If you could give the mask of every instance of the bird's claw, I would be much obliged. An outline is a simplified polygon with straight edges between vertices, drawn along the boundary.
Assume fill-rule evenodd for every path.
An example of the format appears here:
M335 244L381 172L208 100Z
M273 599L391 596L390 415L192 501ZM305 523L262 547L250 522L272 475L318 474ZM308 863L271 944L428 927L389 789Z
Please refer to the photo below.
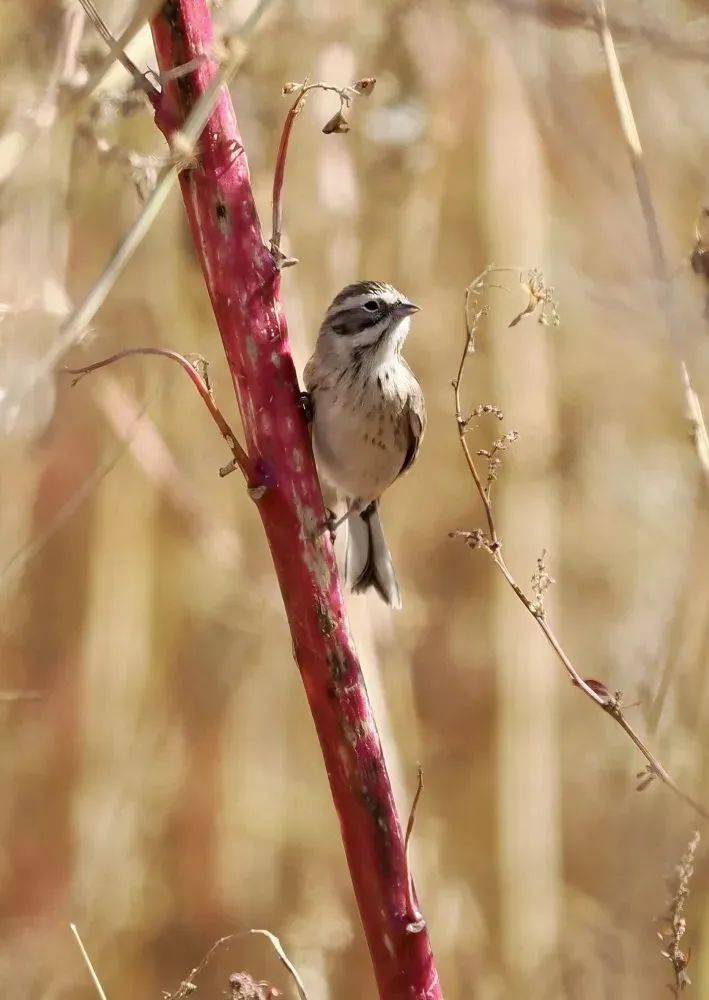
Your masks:
M312 423L314 413L312 397L310 393L306 391L302 391L299 396L299 403L306 420L308 424Z
M330 538L330 542L334 545L336 538L336 532L338 521L336 514L330 509L326 507L326 519L323 527L328 531Z

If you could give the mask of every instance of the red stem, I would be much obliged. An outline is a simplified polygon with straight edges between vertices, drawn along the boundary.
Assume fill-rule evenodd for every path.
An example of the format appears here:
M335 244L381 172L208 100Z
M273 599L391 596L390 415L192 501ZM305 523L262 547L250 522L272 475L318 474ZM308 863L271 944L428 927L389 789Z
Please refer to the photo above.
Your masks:
M274 174L272 201L272 225L271 252L277 259L280 252L280 242L282 235L282 193L287 155L290 138L295 120L303 106L304 98L304 88L302 88L287 114L279 143Z
M324 524L325 512L312 454L307 426L300 409L298 385L279 296L279 272L264 242L253 198L246 159L228 90L223 87L198 145L199 166L181 172L181 185L189 222L217 320L242 417L247 449L253 466L269 488L257 502L281 588L295 654L319 738L357 900L381 997L391 1000L438 1000L442 997L426 927L408 928L408 874L403 839L380 743L346 616L334 555ZM206 0L169 0L151 20L159 67L163 72L214 51L213 28ZM159 122L183 121L216 72L210 57L187 76L167 81Z

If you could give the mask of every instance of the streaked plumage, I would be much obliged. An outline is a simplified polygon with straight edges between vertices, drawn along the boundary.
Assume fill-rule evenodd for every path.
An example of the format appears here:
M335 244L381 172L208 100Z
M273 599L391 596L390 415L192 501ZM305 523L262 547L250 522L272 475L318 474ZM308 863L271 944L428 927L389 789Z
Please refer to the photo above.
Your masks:
M304 372L305 386L310 395L313 414L313 443L320 473L345 500L350 511L345 575L354 592L374 587L389 605L401 607L399 588L379 519L378 501L384 491L411 466L418 452L426 421L424 400L419 384L400 353L410 325L410 315L418 309L391 285L366 281L347 286L334 299L325 316L314 353Z

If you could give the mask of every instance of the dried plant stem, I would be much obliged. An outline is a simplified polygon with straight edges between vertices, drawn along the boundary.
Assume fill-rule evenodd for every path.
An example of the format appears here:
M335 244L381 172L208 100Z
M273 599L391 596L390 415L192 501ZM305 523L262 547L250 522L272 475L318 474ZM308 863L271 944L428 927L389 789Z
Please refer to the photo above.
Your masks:
M89 956L85 948L76 925L72 923L70 929L75 938L81 954L90 974L97 992L101 1000L107 1000L107 997Z
M649 243L659 307L663 314L670 338L674 345L680 372L680 377L692 439L706 486L709 486L709 440L699 397L694 389L683 351L680 332L681 320L674 295L668 266L643 155L641 143L608 21L604 0L594 0L596 26L604 53L613 94L634 177Z
M347 619L334 554L327 531L321 531L326 518L307 427L299 402L300 395L280 299L280 269L263 238L251 187L247 163L230 96L220 80L207 125L200 139L199 168L182 171L180 181L190 228L215 313L242 418L247 454L269 488L256 500L276 570L291 633L294 652L320 742L357 902L368 942L380 995L388 1000L440 1000L442 994L425 924L412 930L406 914L410 892L403 838L379 737ZM213 51L214 30L207 0L174 0L161 6L151 23L168 113L156 120L172 145L173 126L191 117L204 96L213 90L218 71L211 57L201 61L188 76L176 81L169 71Z
M274 172L272 199L272 233L269 245L276 265L281 268L297 263L297 259L285 257L280 250L283 219L282 197L286 163L290 140L295 120L304 107L307 96L315 90L336 94L340 101L340 116L342 124L347 125L343 116L343 109L348 106L352 98L361 92L354 87L338 87L322 82L309 83L307 79L300 84L287 84L284 88L284 93L293 93L297 95L286 116L279 144ZM366 83L370 92L375 81L372 79L362 82Z
M271 944L279 959L285 967L293 980L300 1000L308 1000L307 994L301 978L296 968L287 955L278 937L267 929L251 929L250 930L227 935L219 939L214 943L201 961L180 984L176 990L169 994L164 994L165 1000L187 1000L197 989L196 979L207 967L218 950L235 941L242 940L248 935L259 935L267 938Z
M282 267L287 263L295 263L293 259L285 260L280 250L280 244L282 236L282 221L283 217L282 196L286 162L290 138L295 120L305 104L305 84L299 90L298 95L287 113L279 144L274 172L272 203L272 233L270 241L270 249L276 263Z
M109 45L110 52L104 59L94 72L83 89L83 96L91 94L99 85L118 56L119 51L124 53L127 46L147 22L157 8L161 0L140 0L132 13L130 19L126 27L118 38L114 40L116 49ZM99 32L103 35L103 31Z
M78 0L87 16L110 50L112 60L117 60L131 76L137 88L143 90L152 103L156 104L160 98L160 92L138 68L127 55L123 47L113 36L100 16L92 0Z
M102 305L119 276L147 234L176 182L180 172L197 150L197 143L211 114L222 87L237 73L246 55L246 42L253 32L271 0L261 0L241 30L239 37L231 40L227 59L215 68L210 84L202 93L179 129L174 129L165 119L167 110L161 95L156 107L156 123L171 136L172 158L159 174L156 184L143 206L142 210L115 251L103 272L87 295L65 320L50 348L38 362L33 372L33 380L38 381L50 374L67 350L79 340ZM232 149L232 155L238 155L238 150Z
M643 43L658 53L675 60L706 64L709 60L709 53L706 43L697 37L698 31L694 25L689 25L684 37L673 34L659 26L648 23L640 16L637 22L616 17L609 19L613 34L623 42ZM552 29L594 31L594 25L588 15L587 0L575 4L569 0L477 0L476 6L482 4L499 8L519 19L525 18L539 22Z
M121 351L99 361L77 368L65 368L66 372L75 376L72 385L76 384L79 380L90 373L129 357L141 355L152 355L164 357L179 364L189 377L200 395L211 416L232 452L233 464L229 470L236 467L240 469L249 487L257 490L260 484L254 478L250 461L247 455L215 401L210 387L194 365L184 355L169 349L154 347L140 347Z
M278 937L268 930L255 928L249 932L252 934L265 936L270 942L277 954L279 959L289 973L295 984L298 995L300 1000L309 1000L301 978L297 970L292 962L287 955Z
M180 984L176 990L169 994L163 993L164 1000L186 1000L198 989L195 980L208 965L213 957L222 947L243 935L235 934L230 934L222 937L213 944L197 966L193 967L188 975Z
M477 301L485 286L487 276L503 269L490 265L465 290L465 341L456 377L452 383L454 394L455 416L461 448L484 510L489 533L460 531L452 532L452 536L461 537L473 547L483 549L490 554L496 567L519 600L534 619L574 684L595 704L613 718L635 745L647 762L647 776L657 777L681 799L703 817L709 820L709 811L681 789L649 748L637 734L624 715L620 694L611 695L600 682L585 680L563 648L550 625L541 604L530 599L517 581L504 560L501 541L498 533L489 491L485 487L467 438L470 420L464 416L461 399L461 389L467 363L474 351L476 327L485 310L477 308L471 320L471 305Z
M407 881L409 889L408 907L409 925L411 932L416 932L424 920L416 904L413 882L410 872L409 846L414 827L417 808L424 787L423 780L423 771L420 763L417 767L417 785L407 823L404 844L405 855L409 872Z
M680 997L686 987L692 984L687 971L690 958L690 951L685 954L682 949L682 941L687 929L685 909L690 889L690 882L694 873L695 857L700 841L700 834L697 830L691 838L676 870L676 881L672 899L667 913L663 920L663 928L657 935L666 946L661 953L673 966L674 982L670 989L675 997Z

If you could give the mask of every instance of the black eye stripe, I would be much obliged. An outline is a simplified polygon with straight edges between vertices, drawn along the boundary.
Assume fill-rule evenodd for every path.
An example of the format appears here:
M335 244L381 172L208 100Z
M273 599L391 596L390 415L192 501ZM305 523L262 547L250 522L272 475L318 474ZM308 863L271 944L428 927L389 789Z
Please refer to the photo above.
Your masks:
M336 333L342 335L359 333L372 327L382 322L382 315L378 312L363 311L361 307L355 308L338 312L334 321L329 324L331 330Z

